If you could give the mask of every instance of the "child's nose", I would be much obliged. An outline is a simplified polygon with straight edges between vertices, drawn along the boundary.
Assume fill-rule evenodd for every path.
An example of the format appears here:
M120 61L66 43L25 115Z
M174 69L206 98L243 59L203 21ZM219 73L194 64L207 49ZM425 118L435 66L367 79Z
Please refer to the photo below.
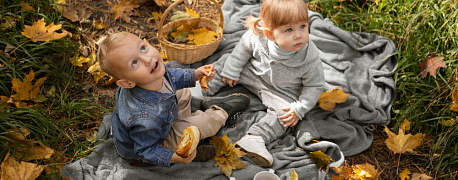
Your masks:
M152 58L148 57L144 57L146 56L142 57L141 59L145 65L147 65L151 63L152 62Z

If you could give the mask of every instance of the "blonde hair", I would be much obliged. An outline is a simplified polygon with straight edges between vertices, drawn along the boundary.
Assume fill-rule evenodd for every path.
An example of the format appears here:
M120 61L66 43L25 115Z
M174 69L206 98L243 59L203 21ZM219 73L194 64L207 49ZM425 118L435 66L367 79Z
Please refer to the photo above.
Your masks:
M111 70L110 65L108 61L107 56L113 49L115 49L120 46L123 42L126 36L127 36L132 33L126 32L119 32L117 33L111 34L104 38L100 40L99 45L98 43L97 59L102 70L108 74L116 78L115 73Z
M308 23L308 9L307 4L302 0L265 0L262 4L259 17L255 17L251 15L246 18L245 23L246 28L253 31L257 36L263 36L263 28L267 28L271 30L283 25L293 24L305 21ZM260 24L261 20L263 24Z

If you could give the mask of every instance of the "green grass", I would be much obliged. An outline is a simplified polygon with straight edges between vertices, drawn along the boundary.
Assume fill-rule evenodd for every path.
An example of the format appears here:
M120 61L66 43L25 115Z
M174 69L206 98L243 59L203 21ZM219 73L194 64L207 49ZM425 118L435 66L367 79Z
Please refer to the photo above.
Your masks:
M341 2L334 0L327 1L311 1L312 8L319 6L316 10L321 12L323 16L330 18L335 24L345 30L356 32L368 32L385 36L393 40L399 52L399 65L394 78L396 84L398 96L392 107L392 122L389 127L394 131L405 118L412 123L411 134L424 133L426 137L422 146L415 150L422 154L428 154L428 160L417 164L427 174L437 179L455 179L458 171L458 129L458 122L449 127L441 125L439 122L444 120L457 119L458 112L451 111L450 107L453 103L451 96L452 92L457 86L457 68L456 63L458 55L456 47L458 47L458 2L454 0L435 1L431 0L381 0L378 4L373 0L357 0ZM421 68L420 64L425 57L433 54L444 57L447 67L438 69L436 78L429 75L424 78L420 76Z
M52 164L64 164L88 155L94 145L94 140L87 140L87 132L94 133L103 116L108 110L96 103L95 97L81 90L86 75L77 72L77 68L69 62L70 57L74 57L78 52L79 43L70 36L47 42L40 41L34 42L21 34L25 25L30 25L43 17L46 23L62 24L62 30L70 31L75 37L81 33L74 23L70 23L57 11L52 1L32 0L27 1L36 11L22 11L19 0L12 1L1 1L0 18L7 16L16 18L17 22L13 26L1 30L0 37L0 47L3 52L7 46L14 48L6 53L0 52L0 95L9 97L13 94L11 81L15 78L22 79L31 71L35 72L35 77L32 83L42 77L47 77L41 88L40 94L45 95L48 100L41 102L26 101L34 107L17 108L6 104L0 104L0 159L3 159L8 152L14 154L18 153L18 148L22 143L11 139L5 134L11 129L26 128L30 133L27 138L42 143L55 151L55 155L49 159L41 159L30 161L41 165ZM43 172L39 178L51 179L59 179L58 173L48 174ZM61 154L68 158L63 161L58 159ZM25 159L27 155L17 160Z

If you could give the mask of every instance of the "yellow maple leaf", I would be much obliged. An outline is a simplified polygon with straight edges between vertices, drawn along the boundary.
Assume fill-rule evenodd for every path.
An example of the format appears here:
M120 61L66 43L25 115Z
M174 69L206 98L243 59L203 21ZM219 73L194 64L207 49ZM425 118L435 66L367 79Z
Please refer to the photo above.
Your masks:
M448 127L453 125L456 121L455 119L452 119L448 120L443 120L438 122L444 126L447 126Z
M388 149L389 149L395 153L403 153L407 151L413 151L414 148L418 147L421 143L425 135L421 133L417 133L417 134L413 136L410 134L404 135L404 130L400 129L399 130L399 134L397 135L390 131L388 127L385 126L384 132L385 131L388 135L388 140L387 138L385 142Z
M163 14L162 12L152 12L152 15L154 19L155 19L158 23L161 18Z
M100 30L106 28L107 25L106 24L102 24L104 23L100 20L95 20L93 25L96 30Z
M107 74L101 70L101 68L98 62L96 62L96 63L89 67L87 71L88 72L92 75L93 75L93 77L94 81L98 82L102 77L107 76Z
M190 31L194 34L189 34L187 39L193 41L195 45L199 45L209 43L215 40L216 39L218 34L215 32L207 29L207 27L201 27L203 28L194 29Z
M456 89L452 92L452 100L454 104L450 107L450 110L455 111L455 112L458 111L458 106L457 102L458 98L458 88L454 88Z
M25 76L24 81L19 80L21 79L13 78L12 83L12 91L18 93L12 96L14 100L21 100L19 101L28 100L34 100L37 98L40 91L40 86L43 84L47 77L43 77L37 80L33 86L32 83L31 83L35 76L35 74L32 69L29 74Z
M216 149L216 154L214 158L215 162L214 166L220 166L221 172L225 174L228 177L230 177L233 169L241 169L245 168L245 167L244 163L239 160L238 157L241 157L247 154L239 149L241 148L235 148L235 143L229 143L228 139L227 138L227 134L221 138L217 136L213 136L210 140L210 144L212 144Z
M86 63L91 61L91 56L86 57L82 56L77 57L79 58L74 57L70 59L70 61L73 65L81 67L83 67L83 63Z
M319 104L319 107L327 111L332 111L336 105L336 103L341 103L346 101L350 95L344 92L343 89L338 89L341 87L340 86L333 89L327 91L323 93L323 91L321 94L317 103Z
M378 180L380 176L381 172L377 172L379 171L375 168L375 166L368 163L364 163L366 164L358 164L352 167L354 172L353 177L357 179L368 180Z
M328 155L324 153L320 150L317 151L311 152L310 151L310 156L317 161L318 166L320 167L319 170L320 170L324 167L326 167L326 173L328 173L329 167L330 162L332 162L336 160L332 160Z
M17 180L31 180L35 179L40 175L44 168L44 165L38 165L38 164L21 161L20 163L15 160L14 157L10 156L10 152L8 152L5 157L5 158L1 164L1 177L0 179Z
M113 6L112 9L114 13L115 19L115 20L119 18L123 19L126 22L130 22L130 16L135 15L136 15L134 8L138 8L140 5L138 1L139 0L123 0L118 4Z
M399 176L401 179L402 180L410 179L410 176L408 176L412 173L407 169L404 169L400 174Z
M294 168L290 175L290 180L299 180L299 178L297 172L295 170Z
M400 124L400 129L406 130L410 130L410 126L411 124L406 118L405 120L404 118L403 123Z
M200 17L200 14L198 13L193 9L191 9L186 7L186 11L189 15L189 17Z
M65 32L61 33L57 33L54 31L61 29L62 24L56 25L53 23L47 26L45 22L43 17L42 19L37 21L31 26L25 25L25 26L24 30L20 33L25 36L31 39L31 40L35 42L40 41L49 41L57 39L59 39L66 36L68 34Z

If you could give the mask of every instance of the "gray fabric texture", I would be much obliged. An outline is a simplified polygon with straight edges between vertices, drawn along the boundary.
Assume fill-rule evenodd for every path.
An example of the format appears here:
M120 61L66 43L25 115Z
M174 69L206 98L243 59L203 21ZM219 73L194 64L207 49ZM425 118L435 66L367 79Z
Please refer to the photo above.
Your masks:
M325 111L316 106L306 114L303 120L294 128L289 128L284 135L266 146L275 159L271 168L283 180L289 179L291 171L295 170L298 174L300 179L331 179L332 169L327 175L324 168L320 170L314 159L310 157L310 152L320 150L330 156L334 161L330 166L339 166L343 164L345 156L349 156L360 153L368 148L372 142L372 132L376 125L385 125L389 123L391 106L396 97L394 80L392 76L396 69L398 61L394 43L388 38L373 34L348 32L337 27L329 20L323 17L318 13L310 11L310 37L318 48L323 65L326 83L325 91L340 86L351 95L346 102L338 104L333 111ZM137 166L132 165L117 154L110 133L111 122L109 113L104 118L98 134L99 141L93 152L88 157L82 158L66 165L61 170L61 174L72 179L229 179L221 171L219 167L213 167L214 160L206 162L193 162L189 164L177 163L171 167ZM261 2L257 0L226 0L222 7L225 20L224 37L215 53L211 56L203 60L183 67L198 67L204 64L213 63L217 66L219 59L227 57L246 30L242 22L245 16L251 14L258 17ZM266 109L257 96L253 94L244 87L239 85L233 88L225 86L215 96L223 96L236 92L246 93L251 99L250 105L240 117L228 120L228 124L216 134L221 137L226 134L231 142L235 142L243 136L251 125L256 122L265 115ZM257 172L269 170L253 164L246 156L239 159L245 162L246 168L239 170L233 170L231 176L239 180L245 179L251 180ZM200 94L193 96L192 105L193 110L199 109L199 101L206 97ZM320 140L318 143L311 143L312 139Z

